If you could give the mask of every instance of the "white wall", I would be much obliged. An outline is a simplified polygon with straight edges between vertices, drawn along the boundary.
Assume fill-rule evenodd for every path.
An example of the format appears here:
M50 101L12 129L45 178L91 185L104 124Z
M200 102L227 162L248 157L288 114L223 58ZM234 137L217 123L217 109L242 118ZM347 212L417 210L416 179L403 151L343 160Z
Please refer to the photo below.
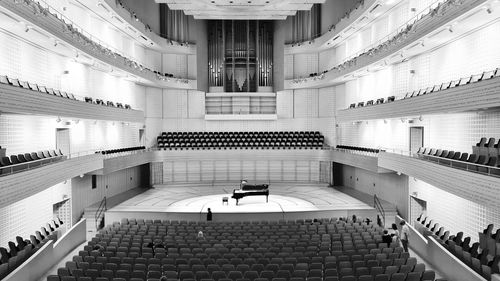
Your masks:
M346 83L344 88L337 88L335 105L337 110L347 108L350 104L393 95L401 96L408 92L428 87L497 68L500 63L500 54L497 47L500 42L500 22L495 22L478 30L472 31L467 35L449 44L421 55L411 58L406 62L397 64ZM500 114L497 110L423 116L421 122L418 115L405 118L339 124L337 135L339 144L369 147L379 147L409 151L409 127L414 126L424 126L424 146L449 150L472 153L472 146L482 137L491 137L500 138ZM453 233L460 231L476 240L478 232L483 230L490 223L500 224L500 210L485 207L446 192L417 179L408 179L409 193L417 192L417 197L427 201L427 215ZM388 24L381 22L374 24L373 31L381 35L387 26L395 25L405 17L405 8L401 8L398 15L391 15ZM421 9L429 5L431 1L410 1L407 7ZM371 178L366 174L360 178ZM356 170L349 172L359 174ZM370 185L360 185L365 187Z

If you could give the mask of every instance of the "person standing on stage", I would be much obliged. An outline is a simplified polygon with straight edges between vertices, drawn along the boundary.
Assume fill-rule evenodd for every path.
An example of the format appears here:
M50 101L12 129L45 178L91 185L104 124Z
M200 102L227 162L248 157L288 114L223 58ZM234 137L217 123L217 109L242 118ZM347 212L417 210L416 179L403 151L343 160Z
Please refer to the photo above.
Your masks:
M208 208L207 213L207 221L212 221L212 213L210 208Z

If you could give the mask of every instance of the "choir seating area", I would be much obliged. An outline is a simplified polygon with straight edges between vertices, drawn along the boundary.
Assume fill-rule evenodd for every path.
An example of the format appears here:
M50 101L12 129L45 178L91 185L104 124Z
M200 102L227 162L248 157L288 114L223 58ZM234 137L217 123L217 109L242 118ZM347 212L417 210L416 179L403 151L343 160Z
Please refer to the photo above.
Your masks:
M141 150L143 150L147 148L144 146L135 146L137 147L132 147L116 149L106 150L101 151L97 151L94 153L98 154L107 155L120 153L136 151Z
M4 157L0 158L0 176L10 174L17 172L39 167L43 165L49 164L58 161L66 159L61 150L54 150L50 151L46 150L47 151L41 151L22 154L14 155L9 156L11 157Z
M252 149L317 149L324 147L324 137L319 131L294 131L258 132L253 132L163 132L157 139L158 148L161 149Z
M337 145L336 148L342 150L351 151L354 153L373 154L377 154L381 151L383 151L383 150L372 148L361 147L351 146L341 145Z
M382 242L382 228L375 225L333 218L314 220L243 222L201 222L125 219L106 227L97 234L72 261L66 262L66 266L58 269L58 275L48 276L48 281L91 280L98 281L139 280L157 281L164 276L169 280L192 281L326 281L344 281L435 280L435 271L425 270L425 265L419 263L395 243L388 245Z
M38 84L25 81L20 81L19 79L6 76L0 76L0 84L8 85L21 88L32 91L35 93L40 93L62 98L78 101L81 101L71 93L67 93L67 92L56 89L46 87ZM85 97L83 100L88 103L120 108L131 109L130 105L126 104L124 105L121 103L116 103L116 105L110 101L104 101L100 99L96 99L95 101L90 97Z
M471 241L471 237L463 237L463 232L459 232L454 235L450 235L450 232L446 230L435 221L421 214L417 219L416 223L417 227L423 234L432 236L446 248L451 253L487 280L491 280L491 275L500 273L500 246L498 250L495 242L490 248L486 242L475 242ZM495 234L491 234L494 225L490 224L484 231L485 236L489 236L494 241L498 241L500 238L500 228Z
M499 143L495 144L494 145L495 139L491 137L487 143L486 138L482 138L473 148L473 153L471 154L465 152L463 153L455 151L422 147L417 151L416 156L422 159L435 162L455 168L464 169L470 171L482 173L495 176L500 176L500 163L498 160L498 155L500 155L498 148Z
M483 73L447 82L437 85L432 86L425 88L419 89L412 92L407 92L404 96L400 98L402 100L412 98L445 90L486 80L491 79L496 77L500 77L500 68L489 71L484 71ZM384 98L378 98L374 104L374 100L370 100L366 102L362 102L354 103L350 104L349 109L373 105L384 104ZM394 101L396 97L392 97L392 101Z
M63 223L58 217L56 221L52 221L53 224L47 223L45 227L41 227L41 231L36 231L34 235L30 235L30 239L25 239L20 236L16 236L16 242L8 241L8 251L5 247L0 247L0 280L7 276L7 275L18 267L30 257L49 240L57 240L59 228Z

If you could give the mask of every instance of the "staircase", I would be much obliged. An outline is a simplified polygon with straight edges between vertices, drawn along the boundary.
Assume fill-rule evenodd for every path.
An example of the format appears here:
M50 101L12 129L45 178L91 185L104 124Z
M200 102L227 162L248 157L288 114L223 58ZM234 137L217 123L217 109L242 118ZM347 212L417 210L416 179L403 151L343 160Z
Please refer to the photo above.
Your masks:
M91 240L95 235L104 225L104 214L107 209L107 201L105 196L98 206L93 205L85 208L83 216L86 220L87 235L87 240Z
M397 207L393 204L380 198L375 195L371 195L352 188L341 186L334 186L334 188L359 200L365 203L370 206L374 207L377 212L381 217L383 224L384 222L384 227L389 228L393 222L395 224L395 216L398 215ZM378 204L374 204L376 199ZM383 218L385 214L385 223ZM378 223L375 220L374 223Z

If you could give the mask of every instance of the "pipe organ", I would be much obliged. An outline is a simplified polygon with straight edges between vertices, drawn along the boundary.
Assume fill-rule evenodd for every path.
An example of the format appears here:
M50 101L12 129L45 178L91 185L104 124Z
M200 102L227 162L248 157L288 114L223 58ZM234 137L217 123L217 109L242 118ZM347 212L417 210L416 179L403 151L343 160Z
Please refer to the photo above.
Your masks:
M224 92L258 92L260 87L267 87L267 89L272 86L273 48L273 24L271 21L245 20L216 20L208 22L208 59L209 87L221 87Z

